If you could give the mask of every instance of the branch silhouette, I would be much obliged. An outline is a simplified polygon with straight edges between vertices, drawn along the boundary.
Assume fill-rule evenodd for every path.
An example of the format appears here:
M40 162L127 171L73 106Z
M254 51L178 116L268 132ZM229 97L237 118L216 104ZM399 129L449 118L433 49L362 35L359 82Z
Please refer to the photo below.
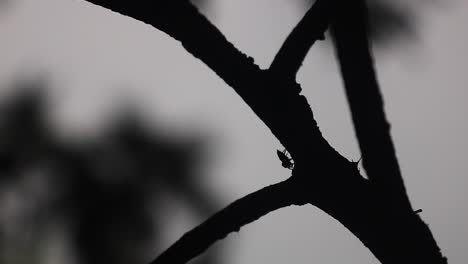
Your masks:
M87 0L93 3L152 25L180 42L186 50L205 64L234 89L286 148L294 160L294 170L289 180L266 188L240 199L218 213L185 235L151 264L172 263L185 263L205 250L216 241L273 210L293 204L311 204L321 209L340 222L359 239L383 263L447 263L442 255L429 230L417 214L412 211L405 191L385 117L365 34L361 31L359 2L318 0L307 13L282 46L269 71L260 69L251 58L234 47L215 26L210 23L189 1L160 1L156 3L144 1ZM341 17L335 25L337 47L360 144L364 154L365 167L371 177L368 181L360 175L355 163L349 161L338 153L322 136L309 105L294 77L309 49L316 40L322 39L325 31L336 15ZM358 58L358 69L350 70L352 58ZM370 122L376 122L376 135L369 135L374 132ZM355 101L358 96L366 96L361 100ZM343 42L337 40L343 33ZM357 24L349 22L357 18ZM336 14L336 10L345 10ZM349 47L340 47L349 43Z
M322 40L325 38L324 34L330 23L333 17L333 10L335 10L335 0L330 0L328 1L316 1L310 9L309 9L301 20L292 31L287 38L276 55L269 69L271 71L288 77L294 78L301 66L303 61L309 50L316 40Z
M151 25L180 41L185 49L208 66L229 85L233 88L288 150L296 162L301 158L298 154L306 149L310 152L314 152L316 157L324 154L315 151L317 144L329 146L327 142L323 139L315 121L311 110L304 96L300 95L301 87L295 80L269 73L269 71L260 69L254 62L252 58L242 53L229 42L218 29L207 20L193 5L185 1L161 1L157 8L149 8L150 3L143 2L122 4L126 1L112 1L92 0L88 2L104 6L116 12L128 15ZM156 10L153 15L148 14L149 9Z
M243 226L256 220L265 215L278 209L292 205L302 205L308 202L296 192L294 184L289 179L282 182L268 186L239 199L215 214L201 224L185 234L175 243L154 260L152 264L160 264L185 263L206 250L207 248L218 240L222 239L231 232L238 231Z
M343 3L343 7L332 27L335 47L343 78L346 93L351 112L356 133L363 157L363 164L369 178L382 187L383 191L387 190L389 194L402 201L397 206L404 206L411 210L410 202L407 196L390 133L390 125L385 117L383 101L374 67L367 34L367 8L364 1L356 0L353 4Z
M340 68L358 142L362 153L363 165L369 178L381 194L382 200L385 200L390 215L400 218L414 213L407 195L397 158L395 148L390 133L390 125L385 116L383 99L381 94L374 67L372 55L369 45L366 2L362 0L357 0L352 3L348 1L343 2L334 22L331 27L337 56ZM431 233L419 216L415 216L420 224L413 225L401 225L408 228L404 232L408 237L417 235L417 238L402 240L398 246L408 243L407 247L411 247L411 243L418 243L418 248L434 253L434 255L423 253L413 253L414 261L426 263L436 260L445 261ZM389 250L381 253L394 255L399 250ZM396 245L386 248L395 249ZM389 258L389 256L381 256L381 258Z

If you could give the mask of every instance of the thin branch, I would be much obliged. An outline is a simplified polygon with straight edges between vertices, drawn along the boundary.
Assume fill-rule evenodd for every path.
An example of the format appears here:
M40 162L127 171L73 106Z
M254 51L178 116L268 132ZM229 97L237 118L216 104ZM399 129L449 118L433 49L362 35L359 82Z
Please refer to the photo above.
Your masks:
M214 215L198 226L185 234L176 242L150 264L183 264L202 253L215 242L222 239L230 233L234 231L239 231L241 227L256 220L265 215L271 212L281 208L293 205L302 205L307 203L297 195L297 191L290 179L282 182L268 186L262 189L248 195L234 202Z
M271 71L277 74L294 78L301 66L311 46L318 40L323 40L325 32L332 19L335 8L335 0L317 0L300 21L288 36L276 55L269 69Z
M365 0L352 1L343 1L343 5L332 28L336 51L342 74L356 134L363 157L363 164L370 180L374 181L377 185L386 190L386 195L390 195L396 201L395 206L399 208L403 207L412 212L411 206L406 191L390 133L390 126L385 115L383 101L374 67L367 34L366 11Z

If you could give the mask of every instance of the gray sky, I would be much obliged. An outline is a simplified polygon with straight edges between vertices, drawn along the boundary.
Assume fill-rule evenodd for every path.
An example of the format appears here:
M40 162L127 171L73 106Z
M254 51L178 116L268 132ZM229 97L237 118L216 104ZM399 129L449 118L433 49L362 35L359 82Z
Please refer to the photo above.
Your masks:
M0 10L0 81L3 85L25 73L48 74L51 78L53 99L58 128L68 133L90 133L103 126L110 115L127 99L137 103L149 118L163 124L167 131L207 133L214 138L212 157L206 171L206 189L221 198L224 204L269 184L285 179L289 172L281 167L274 150L281 147L268 130L235 93L207 68L166 35L149 26L78 0L15 0L9 11ZM463 0L451 0L449 4L425 8L421 15L418 42L401 44L387 52L379 52L376 56L380 80L405 181L414 207L423 209L422 217L429 225L450 263L465 263L468 258L468 196L466 192L468 165L467 85L468 81L468 30L468 3ZM376 263L375 259L359 241L328 216L311 206L288 208L275 212L244 228L221 243L226 244L231 263ZM215 0L212 19L232 42L266 68L283 40L299 18L297 6L286 0ZM359 156L341 83L332 52L325 43L319 43L310 54L298 76L325 136L346 158L357 160ZM183 220L184 211L173 211L178 233L166 234L168 245L195 223ZM0 97L12 92L2 89Z

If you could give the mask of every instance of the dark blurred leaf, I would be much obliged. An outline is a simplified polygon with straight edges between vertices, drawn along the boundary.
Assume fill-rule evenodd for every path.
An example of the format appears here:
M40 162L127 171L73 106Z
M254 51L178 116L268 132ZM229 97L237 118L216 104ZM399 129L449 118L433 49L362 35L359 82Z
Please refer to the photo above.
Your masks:
M164 195L171 195L186 203L194 215L204 217L213 211L215 202L199 188L195 166L199 160L200 146L197 139L188 140L172 137L163 137L151 126L140 119L137 113L125 114L99 136L78 141L67 141L50 132L51 128L48 123L43 90L36 87L17 87L27 92L3 100L0 106L0 180L15 185L25 176L23 172L39 167L49 174L39 179L50 189L47 206L41 209L41 219L28 219L35 224L35 229L41 230L50 222L62 222L80 263L146 263L149 253L159 241L161 227L154 218L166 214L161 212L160 203ZM35 211L34 202L26 199L24 203ZM213 263L211 258L202 258L203 263ZM0 243L13 243L5 240L0 235ZM6 227L0 226L0 231Z
M370 39L375 44L382 46L404 39L407 40L413 40L417 33L417 13L412 6L407 4L403 5L403 2L399 1L385 0L367 0L369 11L368 27ZM316 1L314 0L303 0L301 8L308 8Z
M384 44L403 37L412 38L416 33L416 25L415 16L412 10L408 9L386 0L368 0L369 14L369 34L372 40L377 44Z

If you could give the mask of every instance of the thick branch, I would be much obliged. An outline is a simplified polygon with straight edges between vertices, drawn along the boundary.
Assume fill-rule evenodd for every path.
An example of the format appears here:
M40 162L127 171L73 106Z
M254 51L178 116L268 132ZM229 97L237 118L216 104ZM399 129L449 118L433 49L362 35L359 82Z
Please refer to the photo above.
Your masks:
M363 164L373 187L373 195L367 197L377 210L383 207L385 211L378 213L382 216L377 218L372 225L381 237L376 239L369 239L368 247L379 259L383 263L446 263L446 259L442 255L438 246L428 227L412 209L405 188L390 133L390 126L385 116L383 100L378 84L368 40L366 26L367 8L364 0L343 1L335 22L332 26L332 32L343 78L346 92L351 111L355 129L363 157ZM366 232L358 233L358 238L366 240Z
M185 234L175 243L151 263L154 264L180 264L185 263L203 252L217 241L222 239L230 233L235 231L239 231L241 227L256 220L265 215L275 210L292 205L302 205L306 203L299 197L291 181L287 180L264 188L248 195L234 202L222 210L212 216L207 220L195 228Z
M396 212L391 209L393 203L382 197L381 192L369 181L348 180L348 177L343 177L339 183L334 182L322 184L319 189L309 185L308 188L312 188L310 203L319 208L340 222L360 240L382 264L412 264L416 263L433 264L447 264L447 259L443 257L428 227L416 213L403 210ZM349 176L353 172L349 171L344 176Z
M269 70L276 74L280 74L287 77L294 78L301 66L303 61L312 45L314 44L316 40L324 40L324 35L332 18L332 15L335 9L335 0L317 0L311 8L306 13L287 38L276 55L271 65Z
M310 168L299 173L327 175L326 179L315 185L303 180L309 177L292 177L286 181L265 188L238 200L186 234L151 264L173 263L178 264L185 263L202 253L211 245L231 233L239 230L242 226L252 222L274 210L291 205L303 205L309 203L319 208L340 222L362 242L382 263L412 264L416 263L437 264L446 264L446 259L442 257L439 250L434 243L428 243L424 238L429 231L428 227L423 223L417 214L389 214L388 204L367 180L359 176L358 171L354 166L338 166L327 169L320 168ZM334 180L333 174L342 175L340 182Z
M293 80L263 71L254 63L252 58L247 56L235 48L214 25L209 22L196 8L187 1L175 0L157 1L147 1L87 0L91 2L132 17L149 24L164 32L182 43L185 49L203 62L209 67L239 94L284 146L288 149L295 161L299 161L306 156L327 159L332 157L323 154L320 150L326 148L332 149L322 137L307 101L304 96L300 95L301 87Z
M412 211L406 192L390 133L390 126L385 116L383 100L377 80L369 45L366 29L366 13L365 0L343 1L343 5L332 27L336 50L352 115L355 130L363 157L363 164L369 178L384 190L386 195L391 195L397 208L405 208Z

